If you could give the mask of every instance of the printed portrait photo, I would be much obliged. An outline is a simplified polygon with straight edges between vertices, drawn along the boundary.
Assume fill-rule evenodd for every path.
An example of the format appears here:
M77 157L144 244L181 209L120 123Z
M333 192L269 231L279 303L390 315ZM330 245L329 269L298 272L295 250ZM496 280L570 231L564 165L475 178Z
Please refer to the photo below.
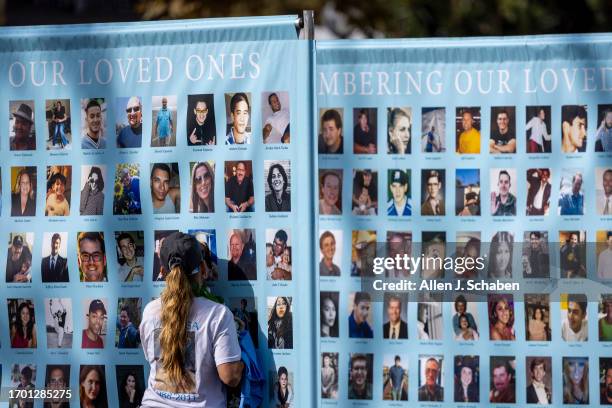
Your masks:
M11 167L11 216L17 217L28 216L36 216L36 198L37 176L37 168L34 166L19 166L17 167Z
M332 292L320 291L320 337L332 337L337 338L339 335L339 292Z
M152 202L153 214L173 214L180 213L180 181L178 163L152 163L150 173L150 185Z
M549 215L550 200L552 187L550 182L551 178L551 170L548 168L531 168L526 171L527 189L526 215L531 216L538 216Z
M34 299L16 298L7 298L8 314L8 319L10 330L10 340L11 348L37 348L37 335L35 314Z
M480 380L479 356L469 355L459 355L454 357L454 374L453 378L454 382L454 402L467 403L467 402L478 403L480 400L479 394Z
M224 164L225 201L227 212L239 213L244 212L255 212L255 204L253 178L253 165L251 160L245 161L226 161Z
M353 174L352 211L353 215L377 215L378 211L378 172L367 169L354 169Z
M443 278L445 273L444 266L444 260L446 252L446 231L422 231L421 238L422 252L424 256L423 261L421 264L421 277L425 279L432 279Z
M612 405L612 358L604 357L599 357L599 373L598 378L600 378L599 390L600 394L600 405Z
M514 356L490 356L490 363L489 402L498 404L505 403L516 403L516 360Z
M372 400L373 372L373 353L351 353L349 356L348 394L348 400Z
M189 229L188 233L196 238L200 245L203 255L205 267L205 281L215 281L219 279L219 274L217 250L216 239L217 234L215 229Z
M270 401L272 401L274 405L272 406L283 407L291 407L294 403L294 379L293 372L288 370L286 366L279 366L277 370L269 372L270 396Z
M589 361L588 357L569 357L563 356L562 360L563 396L563 404L582 405L589 405L590 401L589 394Z
M142 100L140 96L132 96L128 97L119 97L115 99L115 124L117 148L140 148L142 145L142 124L143 120L142 113Z
M453 270L455 279L472 279L477 278L482 270L476 260L481 254L482 243L481 240L481 232L477 231L461 231L456 233L455 250L455 254L456 258L464 258L464 266L457 266L457 264Z
M10 370L10 379L9 388L17 391L22 390L34 390L36 386L35 387L37 372L37 366L34 364L12 364ZM14 407L32 407L33 403L31 401L24 398L11 398L9 401L9 406Z
M234 317L238 319L240 323L240 329L248 331L256 348L258 347L259 331L257 305L257 298L246 296L240 296L238 297L230 297L227 305L233 313Z
M498 231L492 237L489 249L488 264L488 278L493 279L497 279L512 278L514 239L513 233L506 231Z
M32 258L34 242L34 233L28 232L13 232L8 235L9 240L8 245L6 267L6 283L28 283L32 282Z
M412 216L412 202L411 198L412 194L411 187L411 169L389 169L387 172L387 197L386 212L388 216Z
M561 151L564 153L578 153L586 151L587 143L587 105L563 105L561 108L561 133L562 137L561 142Z
M10 114L9 121L9 143L11 151L25 151L36 150L36 140L34 120L35 119L34 108L34 100L14 100L9 102L9 110Z
M551 316L549 294L525 294L524 300L525 314L525 325L526 341L551 341Z
M418 401L436 401L440 402L444 400L444 390L443 355L419 355L418 362Z
M382 319L383 324L382 328L383 332L383 338L392 340L408 338L408 326L407 322L408 308L408 297L406 293L393 293L385 292L384 297L384 307Z
M413 234L409 231L386 231L386 256L395 259L398 255L403 259L404 255L409 257L412 256L412 240ZM409 268L397 267L394 264L392 268L385 268L385 276L391 278L399 279L408 278L415 272Z
M142 317L142 298L118 298L115 340L115 347L122 349L128 348L135 349L140 347L141 341L139 331L139 327Z
M526 357L525 371L526 385L527 383L526 394L526 398L527 404L550 405L553 399L553 395L552 378L553 374L552 367L552 357L530 357Z
M325 230L320 232L319 239L320 260L319 265L319 274L321 277L326 276L341 276L343 237L343 230Z
M118 399L120 407L137 407L141 405L144 392L146 385L144 377L143 365L116 365L116 376Z
M321 353L321 398L326 399L338 399L338 385L339 353L323 352L325 353Z
M523 238L523 243L521 259L521 266L523 273L523 278L548 278L550 275L550 258L549 235L547 231L525 231Z
M268 349L293 349L293 341L292 310L291 312L292 301L291 297L280 296L278 297L267 297L268 321Z
M445 169L423 169L421 172L421 216L445 216Z
M595 152L612 152L612 104L606 104L602 105L598 105L597 122L597 129L595 133ZM610 399L612 405L612 396Z
M72 302L72 298L44 298L45 318L45 330L46 334L47 348L51 349L60 348L72 348L74 331Z
M266 212L286 212L291 211L291 165L289 160L264 160L264 173L265 181L264 185L265 197L265 208Z
M492 168L489 175L490 201L490 214L493 216L517 216L517 177L516 169L512 168Z
M513 295L509 294L487 294L487 300L489 323L489 330L490 340L495 341L514 341L516 337L515 334L515 319Z
M560 261L560 277L569 279L576 278L586 278L587 274L586 267L586 231L559 231Z
M480 337L478 323L478 304L476 300L471 298L467 295L460 294L455 297L454 302L454 312L452 318L452 325L454 338L458 341L477 341Z
M348 299L348 311L349 315L348 320L349 338L362 338L369 339L373 338L373 313L370 294L367 292L350 292Z
M412 124L413 120L411 107L389 107L387 110L387 154L411 154L411 142Z
M282 91L274 91L272 92L263 92L261 97L262 115L262 135L264 144L275 144L282 143L286 144L290 143L290 97L288 92Z
M490 132L490 136L488 144L490 154L501 154L516 153L516 145L517 141L516 136L515 106L505 106L503 107L491 107Z
M583 187L583 173L581 169L562 169L559 187L558 215L569 216L584 215L584 203L585 197Z
M343 108L323 108L319 110L319 121L318 148L318 154L343 154L343 116L344 112Z
M107 298L103 298L99 299L82 299L82 313L83 319L81 323L84 328L82 331L82 335L81 348L86 349L92 348L95 349L104 349L106 342L106 337L108 329L108 317L107 312L109 304Z
M481 112L480 107L456 107L455 124L455 130L456 152L459 154L480 154L481 150Z
M266 280L292 280L292 252L291 231L287 228L282 229L266 229Z
M119 282L139 282L143 281L144 273L144 231L116 231L114 234L116 246L115 245L116 252L118 279Z
M105 149L107 146L107 113L108 111L107 104L104 98L84 98L80 100L81 122L81 149Z
M171 271L165 270L165 274L162 268L160 254L161 249L163 242L167 236L175 232L178 232L178 230L155 230L154 233L153 270L152 277L153 281L165 281L165 276Z
M105 374L105 365L81 365L79 373L79 396L82 406L98 406L103 407L108 406L106 381Z
M404 401L408 400L408 354L385 354L383 358L383 368L382 372L383 376L383 400Z
M561 329L562 339L567 342L584 342L588 341L588 319L587 312L588 302L585 294L566 294L560 294L560 305Z
M343 169L319 169L319 215L342 215L342 183Z
M377 108L353 108L353 154L377 154Z
M351 237L351 271L350 276L355 277L359 277L374 276L373 270L374 262L376 255L377 246L376 231L372 230L353 230Z
M446 107L422 107L421 126L421 152L430 153L440 153L446 151Z
M45 408L69 408L69 404L67 396L67 392L70 388L70 373L71 365L52 365L48 364L46 367L45 382L45 388L48 390L59 390L58 394L54 395L55 391L52 392L51 398L45 398L43 406Z
M526 139L527 153L549 153L552 151L551 146L551 129L551 106L526 106L526 124L525 128L526 132Z
M68 232L44 232L42 240L41 274L43 283L62 282L69 282L69 277L67 253L68 247Z
M177 95L163 95L161 96L153 96L151 101L152 111L152 122L151 147L171 147L176 146L176 134L177 112Z
M226 134L225 145L248 144L252 144L251 115L251 103L252 99L250 93L239 92L237 93L225 93L226 120Z
M215 161L204 161L200 162L190 162L190 184L189 207L190 213L214 213L215 209L214 197L215 189Z
M257 280L255 229L230 229L227 234L228 274L228 280L232 281L245 280Z
M137 215L142 213L140 193L140 165L137 163L123 163L117 165L114 184L113 211L113 215Z
M48 131L48 136L46 140L46 150L68 150L72 148L72 133L71 122L70 99L49 99L45 101L45 114Z
M81 216L88 216L103 215L104 199L104 190L106 175L106 165L95 165L97 166L83 165L81 168L80 187L81 185L80 204L79 212Z
M455 214L459 216L477 216L481 215L481 194L480 169L456 169L455 198Z
M190 146L215 145L217 142L214 103L214 94L198 94L196 95L188 95L187 105L186 126L187 144Z
M77 236L77 245L79 272L79 278L81 282L107 282L107 264L103 232L80 232Z
M605 294L601 294L600 301L598 304L598 333L599 341L608 342L612 341L612 293Z
M71 193L72 181L72 166L48 166L46 172L46 195L45 216L69 216L70 214Z
M416 305L417 307L416 313L417 338L422 341L437 340L443 339L443 314L441 298L434 295L430 296L426 295L421 297Z
M608 216L612 215L612 166L607 168L600 167L595 169L595 190L597 215L604 216Z
M602 280L608 280L612 279L612 230L602 230L596 232L596 242L595 249L597 273L597 279Z

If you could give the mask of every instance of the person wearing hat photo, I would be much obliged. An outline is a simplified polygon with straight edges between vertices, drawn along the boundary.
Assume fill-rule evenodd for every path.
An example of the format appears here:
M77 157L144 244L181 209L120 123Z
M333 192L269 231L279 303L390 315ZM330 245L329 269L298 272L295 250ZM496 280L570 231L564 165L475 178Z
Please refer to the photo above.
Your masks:
M87 317L87 328L82 331L82 343L81 347L84 349L89 348L104 348L104 339L102 331L107 314L107 312L103 301L99 299L95 299L90 302Z
M412 203L409 194L409 176L406 171L397 169L390 169L388 172L389 194L390 198L387 204L387 216L412 216Z
M15 234L12 239L12 243L8 250L6 269L6 283L22 283L31 282L31 270L32 254L28 242L24 242L24 236Z
M10 138L10 150L15 151L36 150L36 143L34 127L34 122L33 101L11 101L12 121L12 130Z
M226 407L226 397L224 386L235 387L240 383L244 366L241 360L241 349L239 345L235 320L230 310L226 306L196 295L202 291L206 274L206 268L200 243L192 236L178 231L166 236L160 250L161 269L166 285L160 296L145 307L139 329L145 358L150 365L147 387L142 400L143 406L206 407Z

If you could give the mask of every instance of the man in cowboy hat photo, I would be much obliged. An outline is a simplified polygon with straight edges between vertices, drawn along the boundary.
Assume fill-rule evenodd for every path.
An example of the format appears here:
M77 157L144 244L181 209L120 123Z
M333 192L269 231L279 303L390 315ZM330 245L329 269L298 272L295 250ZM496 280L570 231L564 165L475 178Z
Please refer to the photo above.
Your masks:
M36 144L35 135L32 130L34 123L34 116L32 107L27 103L20 103L19 107L14 111L12 112L13 120L13 134L15 135L10 137L10 150L14 151L31 150L36 150Z

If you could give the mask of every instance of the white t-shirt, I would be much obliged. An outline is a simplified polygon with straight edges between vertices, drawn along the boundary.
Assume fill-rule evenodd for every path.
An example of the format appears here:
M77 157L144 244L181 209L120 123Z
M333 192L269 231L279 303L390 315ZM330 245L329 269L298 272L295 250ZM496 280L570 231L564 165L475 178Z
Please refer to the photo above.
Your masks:
M174 393L169 391L165 383L168 379L158 363L160 353L159 338L161 331L161 300L157 299L147 304L144 310L140 330L144 355L151 367L146 390L142 401L143 407L187 407L226 408L225 388L218 375L216 366L222 364L241 360L241 352L232 313L227 307L204 298L194 298L187 323L188 331L188 342L185 359L185 367L194 380L195 386L190 393Z
M273 113L265 119L264 123L264 127L268 124L272 125L272 129L265 143L281 143L281 139L288 124L289 125L290 116L287 110L282 109Z

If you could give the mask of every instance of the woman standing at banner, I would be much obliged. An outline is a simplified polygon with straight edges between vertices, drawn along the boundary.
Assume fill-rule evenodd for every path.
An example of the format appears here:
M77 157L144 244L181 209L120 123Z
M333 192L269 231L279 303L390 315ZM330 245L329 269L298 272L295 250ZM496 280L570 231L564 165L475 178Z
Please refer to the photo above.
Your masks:
M143 406L196 407L226 408L226 398L223 384L235 388L242 378L243 365L233 315L227 307L204 298L195 296L195 292L201 292L206 268L199 242L191 235L175 232L165 238L160 250L161 273L165 278L166 286L160 296L145 307L139 329L145 358L150 364L149 378L142 402Z
M235 93L230 100L230 116L232 120L231 129L227 135L225 145L241 144L251 144L251 133L246 131L249 124L250 108L248 97L245 93Z

